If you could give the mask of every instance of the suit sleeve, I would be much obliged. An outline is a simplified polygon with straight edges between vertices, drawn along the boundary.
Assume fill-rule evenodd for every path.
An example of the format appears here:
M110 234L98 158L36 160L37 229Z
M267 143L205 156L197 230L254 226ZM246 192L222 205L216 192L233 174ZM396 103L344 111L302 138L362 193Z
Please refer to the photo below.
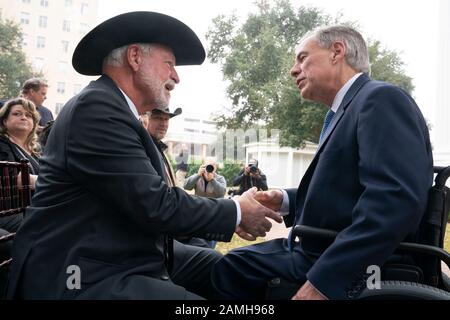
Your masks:
M213 233L216 240L229 241L233 234L236 222L236 206L232 200L191 197L182 189L168 187L155 169L144 145L149 138L137 120L133 118L124 105L120 105L107 94L103 96L81 98L72 118L66 143L66 155L68 171L79 185L84 186L95 199L102 202L111 209L111 214L122 214L150 232L170 234L174 236L196 236L210 238Z
M373 90L367 97L358 117L356 137L359 148L357 155L359 159L357 170L363 191L352 212L352 224L341 231L334 242L320 257L306 276L315 287L329 298L344 299L349 298L348 294L355 286L364 288L366 284L365 279L367 267L373 265L382 266L398 245L409 234L416 230L424 212L427 201L427 196L432 180L432 164L428 133L425 123L417 107L410 97L398 88L384 86Z

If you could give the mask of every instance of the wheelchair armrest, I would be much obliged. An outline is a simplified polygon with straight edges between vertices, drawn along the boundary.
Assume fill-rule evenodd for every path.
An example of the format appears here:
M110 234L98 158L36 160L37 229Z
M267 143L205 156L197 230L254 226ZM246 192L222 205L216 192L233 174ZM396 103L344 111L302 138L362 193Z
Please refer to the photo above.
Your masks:
M309 238L320 238L328 240L332 240L337 236L338 232L331 230L313 227L308 226L304 225L297 225L292 229L292 234L290 239L291 243L291 248L294 244L294 242L297 237L300 238L306 237Z
M405 242L401 242L396 250L426 254L438 257L442 261L450 268L450 254L441 248L422 244ZM310 237L320 238L332 241L337 236L338 232L331 230L318 228L302 225L296 225L292 231L291 242L291 248L294 244L294 242L297 237L301 238L304 237Z

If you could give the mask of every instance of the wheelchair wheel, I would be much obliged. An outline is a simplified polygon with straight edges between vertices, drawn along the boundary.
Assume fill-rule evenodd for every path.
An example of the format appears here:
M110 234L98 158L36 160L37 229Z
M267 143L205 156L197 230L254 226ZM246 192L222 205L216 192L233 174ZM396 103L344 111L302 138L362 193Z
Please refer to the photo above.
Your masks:
M357 300L450 300L450 292L433 287L417 283L401 281L381 281L380 289L374 289L372 290L366 289L358 296Z

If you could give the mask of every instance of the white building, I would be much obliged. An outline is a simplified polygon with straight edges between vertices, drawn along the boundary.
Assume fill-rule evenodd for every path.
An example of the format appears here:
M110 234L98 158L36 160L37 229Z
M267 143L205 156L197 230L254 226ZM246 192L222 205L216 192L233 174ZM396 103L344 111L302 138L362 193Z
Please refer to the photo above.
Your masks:
M23 49L28 59L36 71L41 71L49 84L47 98L44 105L53 111L54 117L58 114L63 105L74 95L84 88L93 77L82 76L73 69L71 62L73 51L81 38L97 24L97 0L0 0L0 13L3 20L12 20L21 26L23 34Z
M317 150L317 144L307 142L304 148L300 148L280 147L277 141L269 141L252 143L245 145L246 149L246 164L250 158L254 158L258 160L258 165L261 170L266 176L269 188L297 188L301 180L312 160Z
M450 1L446 0L440 0L439 17L438 55L437 92L437 100L435 129L433 138L434 144L434 161L435 165L450 165Z
M185 147L192 159L201 160L211 155L211 149L215 143L219 135L215 122L209 119L209 114L195 113L189 113L183 112L181 115L171 118L167 135L163 140L168 146L168 153L173 156L179 153Z

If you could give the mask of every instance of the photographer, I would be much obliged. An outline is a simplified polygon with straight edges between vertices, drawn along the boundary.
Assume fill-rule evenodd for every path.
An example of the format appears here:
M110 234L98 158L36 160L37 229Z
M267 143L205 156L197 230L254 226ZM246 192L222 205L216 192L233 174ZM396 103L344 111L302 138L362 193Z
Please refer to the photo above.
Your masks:
M261 171L258 167L258 161L255 159L250 159L248 165L238 173L238 174L233 180L233 186L240 186L238 195L240 195L244 192L253 187L257 187L258 191L262 190L264 191L268 190L267 182L266 177Z
M195 195L199 196L217 198L223 198L225 194L226 188L226 181L224 177L216 173L217 169L217 165L213 159L207 159L207 161L199 168L198 173L191 176L187 178L184 184L184 189L189 190L195 189Z
M215 198L223 198L226 191L226 181L224 177L216 173L217 167L215 160L209 157L204 164L200 166L198 173L191 176L186 179L184 185L184 189L189 190L195 189L195 196ZM188 239L176 239L186 244L204 247L205 246L214 248L216 244L216 241L209 241L198 238L192 238Z

